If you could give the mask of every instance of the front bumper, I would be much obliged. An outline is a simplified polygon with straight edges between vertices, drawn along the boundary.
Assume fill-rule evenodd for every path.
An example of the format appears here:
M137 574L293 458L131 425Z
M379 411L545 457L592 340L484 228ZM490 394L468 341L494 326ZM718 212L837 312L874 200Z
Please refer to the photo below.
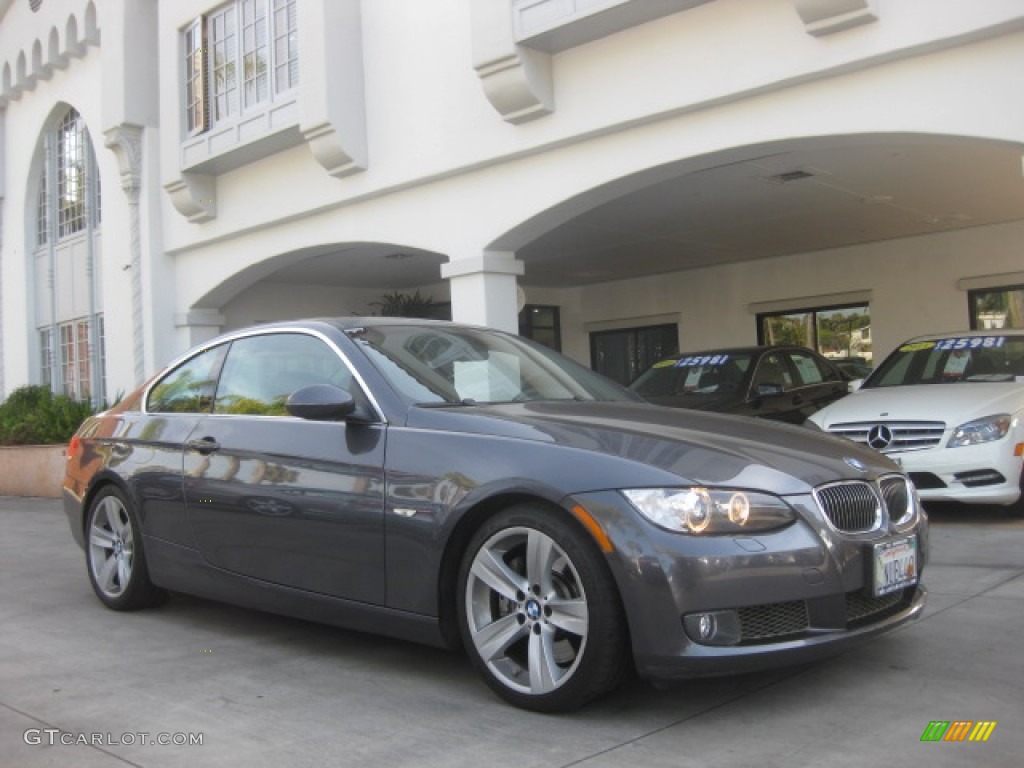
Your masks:
M895 536L917 538L919 576L928 556L927 518L921 513L913 527L897 532L886 530L863 534L839 534L826 523L810 495L786 498L802 518L781 531L741 536L696 537L664 531L648 523L617 492L601 492L573 497L598 519L616 548L607 558L620 590L629 625L635 663L642 677L681 678L728 674L813 661L839 652L921 616L928 594L920 582L888 595L874 597L870 591L874 544ZM739 617L743 630L737 642L725 646L698 642L685 627L685 617L722 611Z
M953 448L933 448L919 451L891 452L886 456L900 463L905 472L910 473L921 498L926 501L955 501L963 503L1008 505L1016 502L1021 495L1022 457L1014 455L1014 442L1005 438L991 443Z

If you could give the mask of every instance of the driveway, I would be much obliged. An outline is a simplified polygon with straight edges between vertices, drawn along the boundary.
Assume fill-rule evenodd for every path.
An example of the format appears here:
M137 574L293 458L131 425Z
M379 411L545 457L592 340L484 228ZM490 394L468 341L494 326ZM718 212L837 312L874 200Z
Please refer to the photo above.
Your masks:
M156 611L121 615L103 608L90 591L82 554L73 542L58 501L0 496L0 766L36 767L291 766L562 768L757 766L763 768L850 766L1019 766L1024 736L1024 521L1010 521L1000 512L951 507L933 508L932 562L924 577L932 597L922 620L831 661L767 673L693 681L665 691L633 679L612 695L570 716L546 716L515 710L493 697L461 655L178 596ZM921 742L931 721L996 721L987 742Z

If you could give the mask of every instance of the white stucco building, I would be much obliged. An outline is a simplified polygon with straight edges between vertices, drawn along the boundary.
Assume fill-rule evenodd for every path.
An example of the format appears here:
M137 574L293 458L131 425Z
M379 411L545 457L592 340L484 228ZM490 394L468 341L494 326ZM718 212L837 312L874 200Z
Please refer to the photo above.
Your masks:
M1024 278L1024 4L1017 0L185 0L0 0L0 397L29 382L97 399L127 390L173 356L225 329L302 316L372 313L382 294L419 291L449 305L454 319L522 330L622 379L668 348L754 343L765 324L781 313L827 323L847 311L868 315L875 359L912 334L961 329L1020 299Z

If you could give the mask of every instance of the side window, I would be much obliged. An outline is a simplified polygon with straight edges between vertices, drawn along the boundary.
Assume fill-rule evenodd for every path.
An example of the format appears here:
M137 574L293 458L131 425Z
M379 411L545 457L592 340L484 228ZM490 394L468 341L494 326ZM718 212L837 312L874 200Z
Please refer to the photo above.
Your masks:
M759 395L767 395L778 394L793 388L793 380L783 356L778 353L768 353L760 359L753 381L753 393Z
M190 413L209 413L212 407L217 374L228 346L223 345L215 348L206 350L188 360L170 372L151 389L147 403L147 410L151 412Z
M823 383L826 379L827 372L823 371L817 360L809 354L797 351L794 351L789 354L791 360L803 385L813 385Z
M334 350L318 338L302 334L266 334L236 340L231 346L221 375L214 406L214 413L277 416L288 415L284 404L290 394L303 387L316 384L330 384L350 392L358 399L357 388L348 369Z

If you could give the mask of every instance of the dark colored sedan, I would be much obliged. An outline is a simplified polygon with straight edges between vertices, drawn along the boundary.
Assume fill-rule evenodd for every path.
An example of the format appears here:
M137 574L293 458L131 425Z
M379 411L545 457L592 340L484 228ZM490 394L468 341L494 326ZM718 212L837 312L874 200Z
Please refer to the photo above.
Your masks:
M85 551L88 575L101 602L118 611L155 606L171 590L441 646L464 647L490 687L515 705L542 711L568 710L612 689L630 662L647 678L673 678L736 672L819 658L918 617L926 597L918 579L927 557L927 522L914 490L898 466L872 450L805 429L657 407L550 350L505 333L439 322L354 318L277 324L227 334L187 353L114 408L85 422L69 446L64 498L73 536Z
M630 384L630 389L650 402L665 406L757 417L800 425L813 413L847 394L849 378L827 359L807 348L787 346L756 346L710 350L679 355L656 363Z

